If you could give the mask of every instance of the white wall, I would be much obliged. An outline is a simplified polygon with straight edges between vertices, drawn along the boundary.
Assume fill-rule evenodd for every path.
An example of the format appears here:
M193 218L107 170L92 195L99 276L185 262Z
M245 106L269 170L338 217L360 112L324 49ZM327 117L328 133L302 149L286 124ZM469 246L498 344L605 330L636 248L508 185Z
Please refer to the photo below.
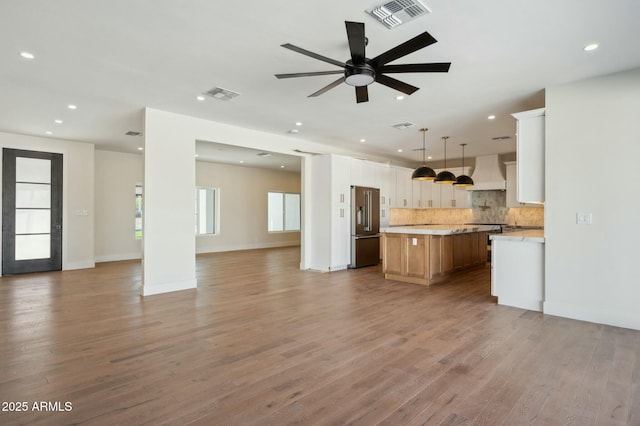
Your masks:
M196 161L196 185L221 188L221 234L213 236L196 236L196 252L201 253L296 245L300 245L300 232L268 233L266 229L267 206L266 192L271 190L300 193L301 181L300 173L220 164ZM143 159L141 155L95 150L95 260L99 262L133 259L140 259L142 255L141 240L134 237L134 195L135 185L143 180ZM261 222L255 218L265 218Z
M141 258L141 239L136 239L134 234L135 230L134 218L135 208L135 186L143 182L143 159L141 155L95 150L95 262L101 262Z
M0 132L0 148L7 148L59 153L63 154L63 247L62 266L63 270L77 269L94 267L94 145L89 143L82 143L56 139L21 135ZM88 216L82 216L77 213L83 210L87 210Z
M640 69L628 71L546 89L546 190L545 213L546 263L545 294L544 313L631 328L640 329L640 270L638 264L640 233L640 192L638 182L640 150ZM593 225L576 225L577 212L592 213Z
M196 252L201 253L296 245L300 245L300 232L285 232L271 233L267 232L267 191L276 191L300 193L301 183L300 173L258 168L253 168L206 162L196 161L196 186L220 188L220 232L216 235L205 235L196 237Z

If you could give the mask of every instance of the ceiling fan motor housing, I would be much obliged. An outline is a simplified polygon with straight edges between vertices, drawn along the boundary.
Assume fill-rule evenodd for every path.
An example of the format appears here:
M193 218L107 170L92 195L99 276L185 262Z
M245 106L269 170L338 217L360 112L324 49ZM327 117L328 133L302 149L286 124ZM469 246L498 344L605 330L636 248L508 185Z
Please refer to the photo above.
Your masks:
M359 65L353 65L349 63L352 61L348 61L347 64L348 65L345 69L345 83L356 87L367 86L375 81L375 71L373 67L366 63Z

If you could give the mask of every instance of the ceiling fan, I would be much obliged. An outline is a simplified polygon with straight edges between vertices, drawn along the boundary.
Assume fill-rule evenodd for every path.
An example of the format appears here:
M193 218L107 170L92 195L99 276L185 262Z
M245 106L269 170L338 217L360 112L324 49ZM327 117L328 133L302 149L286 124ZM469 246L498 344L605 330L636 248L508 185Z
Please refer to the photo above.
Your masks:
M426 63L416 64L386 65L390 62L437 42L427 31L371 59L365 57L365 49L368 40L365 36L364 23L345 21L347 36L351 55L351 59L344 62L338 61L287 43L280 46L313 58L341 67L343 70L280 74L275 75L278 79L337 74L344 74L339 79L313 93L308 97L316 97L339 85L343 82L355 87L357 103L368 102L368 91L367 86L374 81L409 95L420 89L386 75L390 73L448 72L451 63Z

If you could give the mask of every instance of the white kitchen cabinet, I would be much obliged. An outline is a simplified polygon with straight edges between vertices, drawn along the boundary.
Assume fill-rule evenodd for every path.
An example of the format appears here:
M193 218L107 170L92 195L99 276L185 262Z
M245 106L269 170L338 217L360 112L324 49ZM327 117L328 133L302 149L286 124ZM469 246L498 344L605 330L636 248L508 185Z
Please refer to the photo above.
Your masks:
M439 202L439 207L444 208L472 208L471 193L466 187L459 187L449 184L442 184L432 183L434 190L439 192L440 201ZM461 167L448 169L455 175L464 174L468 175L470 168L468 167L463 168ZM436 173L440 172L442 170L437 170Z
M414 170L401 167L394 167L395 175L395 197L391 197L391 207L396 208L409 208L413 207L413 180L410 178Z
M390 224L389 220L390 208L390 166L387 164L379 164L380 182L380 227L388 227Z
M542 311L545 296L544 291L544 240L543 231L525 231L519 232L492 235L491 270L491 294L497 297L498 304L536 311Z
M361 186L377 188L380 190L380 226L385 227L389 226L389 192L390 166L386 164L359 159L350 158L350 183L354 186Z
M416 208L436 208L440 207L441 200L440 199L440 187L433 183L433 181L413 181L413 206Z
M517 162L513 161L503 163L506 165L506 208L533 207L540 208L544 206L540 204L525 203L518 201L517 194L517 183L518 179L517 174Z
M545 108L511 114L517 121L517 143L516 148L517 170L517 198L519 202L532 203L543 203L545 198L544 189L545 182L544 178L545 172L544 160L545 128Z
M365 160L353 158L350 158L350 179L351 185L379 188L380 186L380 168L381 164Z
M311 166L312 216L311 237L313 249L310 258L309 267L316 270L327 271L343 269L347 268L350 262L350 185L350 158L331 154L313 156L310 160Z

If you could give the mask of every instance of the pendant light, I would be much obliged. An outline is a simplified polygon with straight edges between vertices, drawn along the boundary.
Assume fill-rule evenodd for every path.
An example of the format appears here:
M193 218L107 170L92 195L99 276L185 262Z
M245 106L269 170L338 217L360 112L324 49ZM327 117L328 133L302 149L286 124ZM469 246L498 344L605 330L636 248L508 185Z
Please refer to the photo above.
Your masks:
M453 183L454 186L473 186L474 184L473 179L469 176L463 174L458 176L457 175L456 182ZM464 162L465 157L464 154L466 143L460 144L461 147L462 145L462 171L464 174L464 168L465 160Z
M425 141L425 135L428 130L427 128L423 128L419 130L423 133L423 149L422 147L423 155L423 165L419 167L413 172L412 176L412 180L433 180L437 177L435 171L431 168L426 166L425 157L426 148Z
M442 137L444 144L444 166L445 170L438 173L434 181L435 183L442 184L452 184L456 182L456 178L454 174L446 170L446 146L447 142L448 136Z

